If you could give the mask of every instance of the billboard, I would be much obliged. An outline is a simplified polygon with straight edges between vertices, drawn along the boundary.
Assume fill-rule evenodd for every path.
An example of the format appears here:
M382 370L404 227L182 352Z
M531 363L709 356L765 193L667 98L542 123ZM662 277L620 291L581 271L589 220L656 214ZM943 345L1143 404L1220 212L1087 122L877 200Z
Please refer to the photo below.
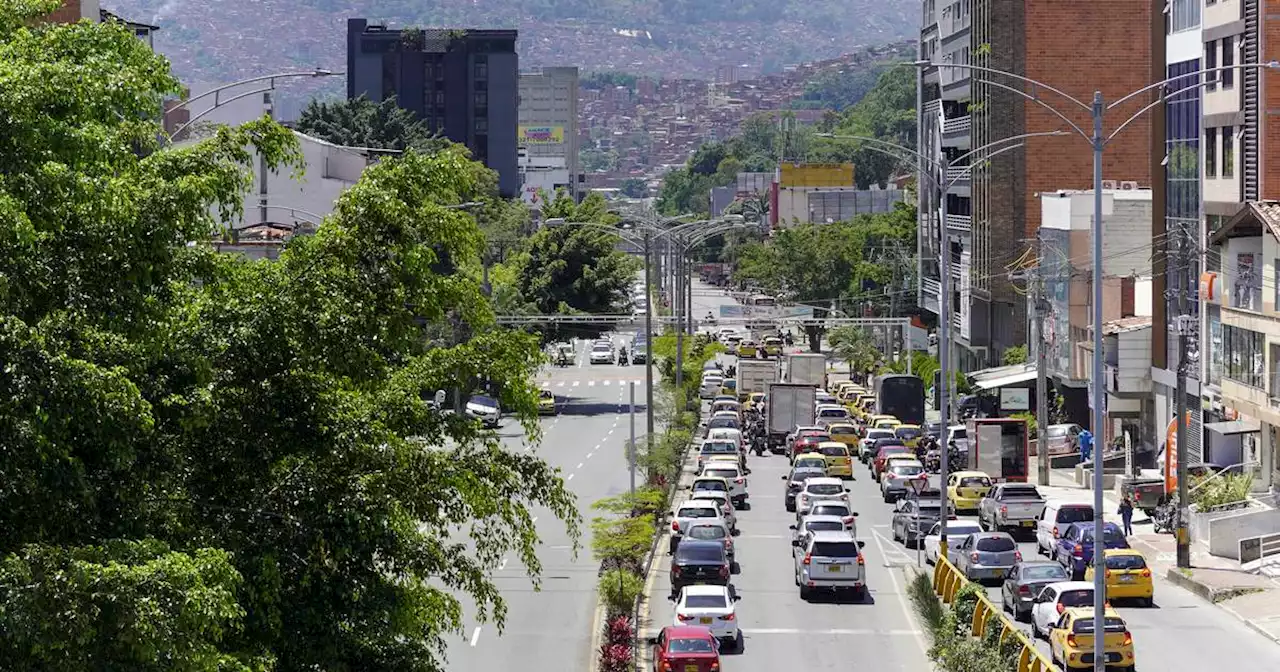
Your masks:
M782 163L779 169L779 186L783 188L800 187L830 187L855 186L853 163L824 164Z
M562 144L564 140L564 128L560 126L531 126L519 125L517 144L524 145Z

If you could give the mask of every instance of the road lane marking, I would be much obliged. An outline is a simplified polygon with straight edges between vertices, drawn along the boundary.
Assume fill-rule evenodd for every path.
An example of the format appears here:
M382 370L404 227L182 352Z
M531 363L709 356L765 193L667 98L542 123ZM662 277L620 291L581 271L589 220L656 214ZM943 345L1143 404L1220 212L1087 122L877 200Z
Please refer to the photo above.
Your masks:
M576 381L576 380L572 382L572 387L576 387L579 386L580 381Z
M498 568L499 571L504 571L508 560L504 557L501 562Z
M472 635L470 639L470 646L475 647L477 643L481 629L478 625L473 631Z
M861 629L821 629L769 628L742 628L743 633L749 635L822 635L841 636L845 635L866 636L918 636L922 633L918 630L885 630L865 628Z
M594 451L591 451L593 452L589 452L586 456L586 459L589 459L594 455Z
M608 430L607 435L612 435L612 434L614 431L614 429L610 428L612 429Z
M791 537L787 535L757 534L744 534L739 537L739 539L790 539Z
M887 567L891 583L898 602L909 624L918 629L918 625L907 602L906 596L896 576L896 568ZM926 643L921 633L917 630L915 636L918 645L926 660L929 658L929 647ZM887 555L882 541L883 537L879 532L873 530L873 540L879 548L887 563Z
M565 385L565 381L559 381L556 386L559 387L564 387Z
M577 467L575 468L580 469L584 466L584 462L580 462L577 466Z
M590 387L595 385L596 381L594 380L589 380L586 384Z
M611 382L611 381L607 379L602 382L602 384L606 386L609 386Z
M570 481L574 478L575 474L571 474L566 478L566 482Z

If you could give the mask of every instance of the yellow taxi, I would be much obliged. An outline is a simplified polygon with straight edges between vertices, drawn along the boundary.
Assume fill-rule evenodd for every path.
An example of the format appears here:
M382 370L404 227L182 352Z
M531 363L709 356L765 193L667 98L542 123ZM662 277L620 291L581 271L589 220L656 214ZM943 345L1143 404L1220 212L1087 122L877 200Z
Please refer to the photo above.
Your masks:
M867 422L868 427L878 429L895 429L902 424L896 417L889 415L881 415L873 414L868 417Z
M705 470L706 465L718 462L723 462L736 465L740 464L739 456L735 455L719 454L714 454L706 457L703 465Z
M1133 599L1148 607L1153 605L1153 582L1152 573L1142 553L1134 549L1106 549L1105 554L1106 569L1104 575L1107 597L1113 599ZM1095 573L1092 564L1086 569L1084 581L1093 581Z
M872 415L876 400L874 394L869 393L864 395L860 395L857 403L858 405L858 417L868 417Z
M950 474L947 482L948 496L954 504L956 511L977 510L980 502L990 491L992 487L992 481L989 475L981 471L961 471Z
M816 447L816 452L821 454L826 462L826 472L828 476L848 478L853 478L853 469L849 446L842 442L833 440L820 442Z
M833 441L837 441L846 444L852 450L857 450L860 442L860 436L856 426L850 423L844 422L838 422L827 425L827 432Z
M895 428L895 435L898 439L902 440L904 444L910 447L914 447L918 444L924 433L922 428L918 425L910 424L902 424Z
M751 341L741 341L737 347L736 352L737 357L742 358L753 358L751 359L757 358L758 348L755 342Z
M749 410L757 408L763 409L765 405L766 394L762 392L749 393L749 395L743 404L743 410Z
M556 402L555 398L552 392L548 390L541 390L539 394L538 407L539 414L553 415L557 413Z
M846 381L839 384L835 393L838 401L843 404L849 404L856 400L859 395L867 391L854 383Z
M1089 607L1072 607L1064 609L1058 621L1050 626L1049 639L1052 661L1066 670L1081 669L1094 670L1094 639L1095 629L1093 608ZM1124 620L1108 606L1104 613L1104 649L1107 669L1134 670L1136 661L1133 646L1132 636Z
M768 337L763 340L763 353L765 357L776 357L781 356L783 349L783 343L782 339L775 337Z

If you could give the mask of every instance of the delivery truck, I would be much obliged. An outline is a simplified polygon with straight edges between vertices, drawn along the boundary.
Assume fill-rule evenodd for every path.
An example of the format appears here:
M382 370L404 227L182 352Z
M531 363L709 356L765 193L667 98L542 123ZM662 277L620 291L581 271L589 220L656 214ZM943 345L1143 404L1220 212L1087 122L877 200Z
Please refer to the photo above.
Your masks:
M811 425L814 420L816 400L816 388L812 385L789 383L774 383L767 386L766 416L770 451L781 454L785 449L785 437L797 425Z
M820 353L798 353L787 355L786 366L787 370L786 381L790 383L811 385L817 388L824 388L826 381L826 356Z
M780 382L779 363L775 360L758 361L746 360L740 360L737 365L737 394L741 397L759 392L764 393L769 384Z

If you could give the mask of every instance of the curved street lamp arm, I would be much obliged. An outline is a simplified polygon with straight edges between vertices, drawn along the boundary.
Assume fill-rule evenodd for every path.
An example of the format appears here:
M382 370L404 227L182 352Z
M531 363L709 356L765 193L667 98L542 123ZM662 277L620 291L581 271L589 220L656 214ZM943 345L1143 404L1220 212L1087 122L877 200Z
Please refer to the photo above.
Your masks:
M167 111L168 112L185 107L192 103L210 95L214 95L222 91L244 85L262 81L273 80L279 78L304 77L321 77L346 75L346 72L335 72L317 68L312 71L286 72L250 78L223 85L182 101Z
M1003 153L1024 147L1026 143L1019 143L1002 147L985 156L983 160L988 160ZM948 189L951 184L961 179L972 171L978 164L972 164L961 167L964 169L953 179L948 179L946 182Z
M904 152L936 169L946 168L945 166L917 151L899 144L877 138L866 136L838 134L813 134L817 137L824 137L830 139L838 139L864 142L870 145L879 145L883 147ZM881 152L901 160L904 157Z
M955 167L963 160L988 150L995 149L1008 143L1018 142L1017 146L1021 146L1026 143L1019 142L1030 138L1045 137L1053 137L1069 135L1069 132L1059 129L1054 131L1027 133L1013 136L990 142L957 157L947 164L948 168Z
M1092 142L1091 134L1086 132L1078 125L1056 108L1049 104L1038 96L1030 94L1016 87L988 80L983 82L984 84L991 85L1018 95L1029 101L1036 103L1053 114L1075 131L1083 138L1087 141Z
M626 229L621 229L615 226L593 222L565 222L554 226L551 228L561 228L574 227L594 229L599 231L617 236L627 242L637 245L642 245L644 242L643 238L649 235L639 236L632 234Z
M1167 101L1167 99L1188 91L1197 89L1214 82L1203 81L1199 81L1195 84L1191 85L1169 92L1163 92L1153 101L1149 103L1132 115L1107 136L1105 142L1109 142L1117 135L1129 125L1145 114L1153 109L1158 105ZM1161 84L1167 84L1172 80L1167 80ZM1188 76L1185 75L1177 79L1183 79Z
M212 106L202 111L190 119L175 130L171 137L177 137L186 129L197 122L220 106L246 97L268 92L274 90L274 87L265 87L243 93L219 102L218 105Z
M719 226L694 234L690 238L683 242L682 249L686 251L709 239L737 229L746 228L756 228L754 224L734 223Z
M941 68L957 68L974 71L1005 76L1051 92L1061 96L1085 110L1092 111L1092 105L1084 102L1061 90L1045 83L1010 72L988 67L964 64L957 64L935 63L924 59L915 63L918 68L936 67ZM1035 98L1030 94L1023 92L1026 96ZM991 83L990 80L983 80L984 83Z
M1152 90L1189 77L1199 77L1205 74L1228 70L1233 70L1241 68L1260 69L1280 69L1280 61L1273 60L1265 63L1236 64L1206 69L1166 79L1136 90L1106 105L1105 109L1110 110L1123 104L1135 97ZM1198 86L1211 82L1202 82Z

